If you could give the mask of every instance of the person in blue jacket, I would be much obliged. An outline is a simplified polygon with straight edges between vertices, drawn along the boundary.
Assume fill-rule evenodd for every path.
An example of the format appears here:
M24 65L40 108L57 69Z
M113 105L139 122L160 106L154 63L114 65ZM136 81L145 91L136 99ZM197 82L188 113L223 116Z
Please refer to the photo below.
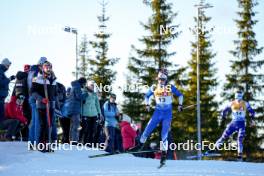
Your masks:
M71 84L72 86L69 97L68 98L66 101L67 107L67 116L71 119L70 130L70 138L72 142L72 144L76 145L78 143L79 139L79 134L78 129L80 125L80 119L81 109L81 105L86 98L87 97L87 93L85 93L83 94L81 89L84 88L85 85L87 81L86 79L82 77L77 80L73 81Z
M11 61L10 63L9 59L5 58L6 59L3 59L0 65L0 122L4 120L4 107L5 99L8 95L9 85L10 81L14 80L15 78L15 76L12 76L9 78L6 77L5 73L9 68L11 65Z
M116 152L115 151L116 146L115 145L115 134L118 123L117 119L119 115L119 111L115 102L116 100L116 96L115 94L111 94L109 100L105 102L103 108L105 119L105 125L106 143L106 147L107 145L106 151L112 153Z
M178 111L180 112L184 109L182 108L183 100L183 96L181 92L173 85L167 83L167 79L168 75L167 70L163 69L159 71L158 76L158 84L151 87L145 95L145 102L147 110L148 112L150 109L150 96L154 96L156 104L155 110L153 115L148 123L148 124L140 138L140 143L135 147L131 149L133 151L142 149L147 139L159 123L162 125L161 138L162 139L161 144L162 144L160 149L162 152L161 160L161 164L165 164L166 156L167 156L168 144L168 131L169 133L172 117L172 107L173 95L177 96L179 105L178 106Z
M62 84L58 84L57 82L58 87L57 91L58 96L57 100L59 103L58 102L58 107L60 111L59 121L62 129L62 143L70 143L70 119L67 114L67 105L66 101L68 98L69 97L71 88L69 88L66 90L65 86Z

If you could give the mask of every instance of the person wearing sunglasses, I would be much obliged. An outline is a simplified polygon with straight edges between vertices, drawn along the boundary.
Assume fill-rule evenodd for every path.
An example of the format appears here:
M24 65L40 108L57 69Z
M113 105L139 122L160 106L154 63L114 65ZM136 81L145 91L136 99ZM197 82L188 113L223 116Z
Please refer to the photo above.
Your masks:
M35 100L36 98L36 104L38 116L40 124L39 142L43 144L50 142L55 140L53 135L52 134L51 127L53 131L53 133L56 129L52 127L56 124L55 119L54 113L55 109L55 103L57 94L56 87L56 78L53 72L52 65L50 62L46 61L42 66L42 68L41 72L39 72L37 77L33 78L31 91L33 96ZM43 149L40 149L41 152L50 152L52 151L49 146L48 146ZM52 136L49 135L51 134Z
M243 91L239 90L235 92L235 100L231 101L224 109L222 112L222 120L226 119L226 117L230 112L232 115L232 120L227 126L222 135L217 141L215 144L216 149L219 149L222 145L224 141L230 137L233 133L238 132L237 142L238 144L237 154L237 158L238 160L242 160L243 148L243 142L245 135L245 131L246 111L250 112L249 113L250 119L250 126L255 126L254 117L255 117L255 113L253 109L251 107L249 103L243 100Z
M164 165L166 160L168 147L167 148L168 140L167 140L172 118L172 108L173 95L177 96L178 98L178 111L180 112L184 109L182 108L183 100L183 95L175 86L168 83L168 75L167 70L160 70L157 77L158 81L158 84L151 87L145 95L145 99L146 107L147 111L150 111L150 96L154 96L156 104L155 108L154 113L149 122L142 135L141 135L139 144L135 147L131 149L133 151L142 150L145 142L152 132L157 126L157 125L161 123L162 127L161 134L161 140L162 138L161 144L162 144L160 149L162 152L161 161L160 161L162 165Z

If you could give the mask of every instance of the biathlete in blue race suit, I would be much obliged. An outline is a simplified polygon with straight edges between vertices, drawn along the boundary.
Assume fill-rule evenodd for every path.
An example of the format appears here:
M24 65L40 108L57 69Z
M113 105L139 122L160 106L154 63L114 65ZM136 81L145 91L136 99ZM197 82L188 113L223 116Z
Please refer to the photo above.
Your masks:
M160 122L162 124L162 128L161 135L162 143L161 147L162 153L161 163L165 161L168 148L168 143L167 138L171 123L172 117L172 105L173 95L177 96L179 100L179 103L178 110L180 113L183 109L182 106L183 100L183 96L181 92L173 85L169 84L167 84L167 74L166 70L163 70L158 72L158 84L151 87L145 95L145 101L148 112L150 107L150 103L149 101L151 96L154 96L156 104L154 113L149 122L142 135L140 139L140 144L133 148L132 151L141 150L148 137L149 137L152 132L157 126Z
M229 103L229 105L225 107L225 108L222 113L222 119L225 119L228 113L232 112L232 120L227 126L222 135L217 141L215 144L215 148L220 148L224 141L225 140L229 138L234 132L238 132L237 142L238 146L238 158L242 158L243 148L243 142L245 135L245 127L246 115L246 111L248 111L251 118L251 124L249 125L253 126L255 125L254 121L255 113L253 109L251 107L249 103L243 100L243 92L238 90L235 94L235 100Z

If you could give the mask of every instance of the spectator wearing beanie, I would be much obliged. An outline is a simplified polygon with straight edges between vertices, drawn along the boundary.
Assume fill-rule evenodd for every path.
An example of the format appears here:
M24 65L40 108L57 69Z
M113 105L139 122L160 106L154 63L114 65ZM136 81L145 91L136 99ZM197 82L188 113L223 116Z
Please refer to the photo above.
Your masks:
M107 147L106 150L106 151L110 153L114 153L116 148L115 144L116 134L116 129L118 125L118 123L117 119L119 115L119 111L117 107L116 100L116 96L115 94L111 94L109 100L105 102L104 106L103 107L105 118L105 126L106 142L105 142Z
M78 129L80 125L80 119L81 109L81 105L87 96L87 92L83 94L81 89L84 88L84 87L86 83L86 79L85 78L81 78L77 80L76 80L71 83L72 88L71 89L69 97L66 102L67 104L67 110L66 114L71 120L70 135L70 139L72 142L72 144L77 144L77 143L79 140L79 134Z
M82 130L82 134L83 140L82 138L83 143L88 143L90 144L95 143L95 139L94 139L96 131L96 127L98 120L102 117L101 112L100 105L97 94L94 91L94 85L95 85L94 81L88 81L87 86L87 88L83 89L83 92L87 93L88 95L85 100L84 104L82 106L82 124L81 122Z
M17 96L22 95L26 98L25 99L23 103L23 113L24 115L27 119L30 124L31 116L31 109L29 103L29 97L27 80L28 78L28 70L26 70L30 68L30 65L28 65L26 66L28 67L24 66L24 71L18 71L16 75L16 80L12 96L14 96L19 97ZM27 126L21 130L21 134L22 134L23 141L28 141L28 135L29 133L28 126Z
M15 76L12 76L9 78L6 77L5 73L9 68L11 65L11 61L10 63L9 59L5 58L6 59L3 59L0 65L0 124L3 119L4 121L4 106L5 100L8 95L9 85L10 81L14 80L15 78Z
M122 139L123 145L123 149L126 150L131 149L129 148L135 147L135 139L137 135L136 131L133 127L132 129L131 122L132 122L131 118L128 115L124 114L123 113L122 119L120 124L121 130Z
M28 73L27 81L29 97L29 102L31 109L31 120L29 126L29 141L32 143L36 142L37 144L39 141L39 137L40 125L39 120L38 113L36 105L36 100L32 95L31 90L32 86L33 78L38 76L38 73L42 72L42 66L46 61L47 63L47 58L45 57L41 57L37 63L36 65L32 65Z

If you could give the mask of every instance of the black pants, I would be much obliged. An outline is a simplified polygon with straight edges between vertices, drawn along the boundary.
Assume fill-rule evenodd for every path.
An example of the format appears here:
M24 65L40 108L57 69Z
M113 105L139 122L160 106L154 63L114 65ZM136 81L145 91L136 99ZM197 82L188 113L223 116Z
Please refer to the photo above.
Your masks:
M1 122L0 123L0 129L7 130L6 138L8 139L12 139L12 136L16 136L16 135L20 130L20 121L16 119L7 119Z
M116 128L115 129L115 151L123 152L122 139L121 133L120 129Z
M51 128L52 126L50 126L50 128L49 129L48 123L48 119L46 109L38 109L39 120L40 124L40 132L39 139L40 143L44 143L44 144L48 142L49 142L49 138L51 134ZM54 111L51 107L50 112L50 125L51 125L52 125L52 121L53 117L52 117L54 113Z
M31 118L31 109L29 104L28 99L25 99L24 103L23 104L23 113L26 118L28 122L28 124L30 124ZM24 141L28 141L29 128L27 124L25 127L21 129L22 139Z
M62 139L62 143L69 143L70 141L70 136L69 138L70 130L70 123L71 119L69 118L61 118L59 119L60 123L60 124L62 128L63 134Z
M98 123L97 122L96 127L94 138L94 142L97 143L104 142L104 140L100 139L104 136L102 136L104 132L104 127L103 123Z
M82 119L81 125L83 130L82 131L82 141L84 144L89 143L91 144L95 142L94 139L94 138L96 131L97 116L91 117L87 117L83 116Z

